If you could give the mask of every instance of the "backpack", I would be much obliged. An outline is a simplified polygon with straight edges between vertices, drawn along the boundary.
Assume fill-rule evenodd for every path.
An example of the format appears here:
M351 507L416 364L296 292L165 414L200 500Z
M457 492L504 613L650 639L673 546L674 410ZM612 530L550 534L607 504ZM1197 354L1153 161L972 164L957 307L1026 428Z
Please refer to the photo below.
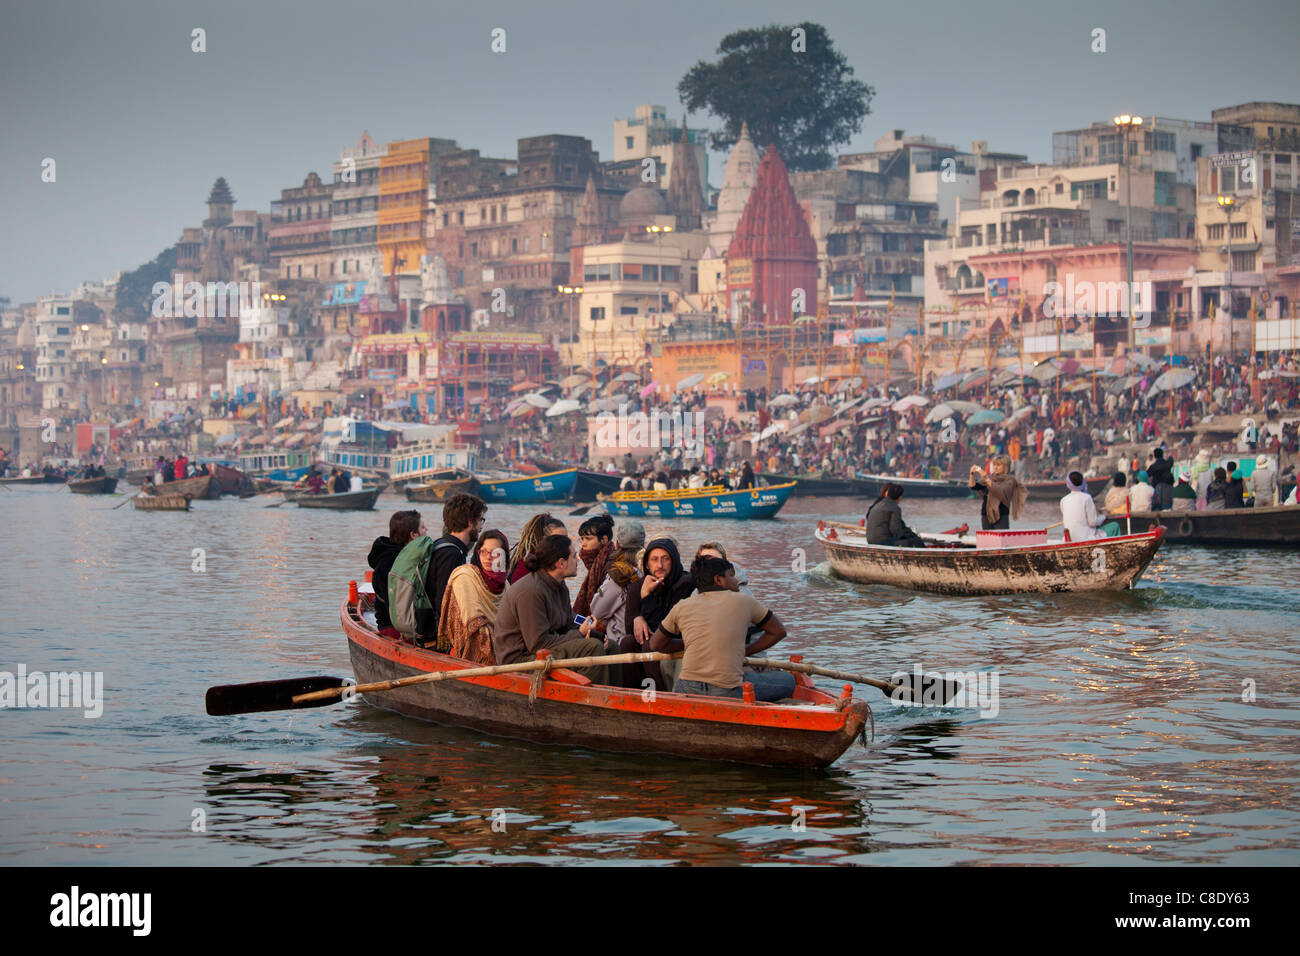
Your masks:
M432 615L436 622L440 609L434 607L426 589L427 575L434 552L439 548L456 548L454 544L446 541L438 542L426 535L412 540L400 552L388 573L388 594L389 612L393 627L405 636L414 638L420 635L418 623Z

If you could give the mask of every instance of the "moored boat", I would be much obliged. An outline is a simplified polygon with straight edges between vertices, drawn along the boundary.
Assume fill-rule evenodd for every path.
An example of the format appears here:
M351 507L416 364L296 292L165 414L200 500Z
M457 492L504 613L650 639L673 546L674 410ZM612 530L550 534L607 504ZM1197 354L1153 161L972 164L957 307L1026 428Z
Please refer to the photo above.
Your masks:
M819 522L816 534L836 575L858 583L879 584L937 593L971 595L1048 592L1116 590L1133 587L1161 545L1166 533L1162 527L1143 533L1075 542L1046 542L1046 532L1018 532L1021 538L1041 537L1042 543L1026 544L1011 542L1002 547L982 547L966 543L966 539L927 537L927 547L915 548L867 544L864 528L832 522Z
M162 483L164 484L157 486L157 494L189 496L193 499L206 500L212 500L218 498L221 492L219 484L214 475L204 475Z
M190 500L187 496L175 495L145 495L137 494L132 500L134 510L151 511L190 511Z
M1022 482L1027 491L1028 500L1058 501L1070 492L1063 480L1043 480ZM1100 493L1110 479L1107 477L1099 476L1085 479L1086 490L1089 495L1095 496Z
M529 674L505 674L411 685L362 697L373 706L436 723L542 744L582 747L600 751L653 754L791 768L822 768L834 762L862 732L870 713L867 703L845 696L837 698L818 690L807 676L798 673L792 703L747 703L741 700L659 692L647 700L640 688L627 689L595 684L576 672L558 667L538 682L534 701L529 698L535 682ZM359 684L396 679L431 672L473 668L473 663L383 637L346 600L341 607L341 623L348 642L353 671Z
M434 476L422 482L407 484L403 492L407 500L418 502L433 502L444 501L449 497L457 493L478 494L480 489L478 480L475 476L452 470Z
M760 477L770 485L793 483L792 497L861 497L866 495L866 484L853 479L821 477L817 475L786 475L774 473L761 473Z
M1134 532L1159 527L1166 529L1168 542L1177 544L1254 547L1300 546L1300 505L1290 505L1212 510L1133 512L1129 518Z
M573 488L569 500L576 502L589 502L597 500L599 495L616 493L624 477L622 474L613 474L582 469L578 469Z
M968 498L972 493L968 482L951 479L924 479L859 473L855 476L864 496L873 498L878 497L884 484L890 482L896 483L903 487L906 496L910 498Z
M291 499L301 508L309 508L335 510L372 510L382 489L377 486L360 490L330 494L301 494Z
M636 491L620 492L598 498L611 515L638 517L687 518L770 518L775 516L784 505L794 487L793 483L732 491L727 490L721 486L712 486L698 489L679 489L667 491Z
M25 476L13 476L0 479L0 484L12 486L54 484L63 484L67 482L66 475L58 474Z
M99 477L76 479L68 479L67 484L71 492L79 494L111 494L116 490L117 478L108 476L99 476Z
M480 478L481 496L485 501L509 504L520 504L542 502L557 502L569 500L577 477L577 468L570 468L562 470L534 475L492 480Z

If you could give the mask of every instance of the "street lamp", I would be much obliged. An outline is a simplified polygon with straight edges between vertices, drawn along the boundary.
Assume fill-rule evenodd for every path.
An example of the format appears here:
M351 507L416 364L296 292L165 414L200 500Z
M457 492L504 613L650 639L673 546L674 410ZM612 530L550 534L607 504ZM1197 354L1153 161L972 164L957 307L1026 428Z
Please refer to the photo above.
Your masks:
M583 286L574 286L558 285L556 290L571 297L571 305L570 312L571 316L570 329L570 370L572 375L576 370L576 359L575 320L576 300L575 296L581 294L583 290Z
M1227 215L1227 303L1226 307L1229 332L1229 347L1228 352L1230 361L1234 355L1233 342L1232 286L1231 214L1235 204L1235 198L1232 196L1218 195L1217 202Z
M1126 172L1127 242L1127 274L1126 299L1128 303L1128 348L1130 371L1132 363L1132 353L1134 349L1133 274L1132 202L1130 153L1128 147L1130 131L1142 125L1142 117L1123 114L1113 118L1113 122L1122 134L1124 161Z
M655 234L657 243L658 255L657 282L656 314L661 316L662 304L662 233L673 232L673 227L669 225L662 226L656 225L646 226L647 231Z

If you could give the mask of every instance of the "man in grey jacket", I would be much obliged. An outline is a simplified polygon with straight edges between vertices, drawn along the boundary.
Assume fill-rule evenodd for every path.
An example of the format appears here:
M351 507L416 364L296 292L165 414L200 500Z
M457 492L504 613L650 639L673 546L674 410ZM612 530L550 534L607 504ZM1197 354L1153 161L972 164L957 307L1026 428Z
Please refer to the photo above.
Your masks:
M1260 507L1272 506L1277 502L1278 490L1277 476L1267 455L1260 454L1256 459L1256 468L1251 477L1250 483L1254 498L1254 507Z

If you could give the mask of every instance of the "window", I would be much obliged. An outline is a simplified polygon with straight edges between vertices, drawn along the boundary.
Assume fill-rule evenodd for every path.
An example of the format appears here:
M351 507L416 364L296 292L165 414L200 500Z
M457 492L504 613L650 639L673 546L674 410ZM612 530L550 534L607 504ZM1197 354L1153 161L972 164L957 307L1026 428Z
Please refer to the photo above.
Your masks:
M449 226L449 213L444 213L442 217L442 224L445 228Z
M1219 192L1226 193L1236 191L1236 167L1230 166L1226 166L1218 169L1219 177Z
M1056 182L1054 191L1056 195L1060 195L1064 193L1064 183L1060 182Z
M634 138L629 136L625 138L625 148L630 149L634 149Z
M492 206L490 214L490 221L494 224L497 220L497 206Z
M639 314L636 306L622 306L620 309L620 314L625 316L630 315L634 316Z
M1123 224L1122 220L1114 219L1106 219L1106 231L1107 235L1119 235L1121 231Z
M524 236L524 242L523 251L526 253L530 251L530 237Z
M476 258L478 255L478 243L473 241L470 245L470 252L471 258Z
M593 321L603 320L606 316L606 311L605 307L592 307L590 310L590 320Z
M518 240L512 237L511 242L511 253L518 253Z
M1234 251L1232 255L1232 271L1243 272L1255 271L1255 252L1238 252Z
M1222 240L1224 236L1224 224L1220 223L1207 226L1207 241L1211 241Z
M1231 228L1231 238L1235 240L1247 238L1247 223L1243 222L1233 222Z
M1174 152L1176 145L1176 138L1174 133L1170 132L1154 131L1154 151Z
M1092 155L1092 147L1089 145L1085 145L1083 148L1083 156L1086 158L1090 158Z
M1100 162L1116 162L1122 159L1121 137L1116 135L1100 136L1098 142L1098 158Z
M1071 200L1099 198L1106 198L1108 194L1108 184L1106 179L1071 183Z
M1171 172L1155 172L1154 177L1154 204L1162 206L1176 205L1175 192L1175 184L1176 174Z

